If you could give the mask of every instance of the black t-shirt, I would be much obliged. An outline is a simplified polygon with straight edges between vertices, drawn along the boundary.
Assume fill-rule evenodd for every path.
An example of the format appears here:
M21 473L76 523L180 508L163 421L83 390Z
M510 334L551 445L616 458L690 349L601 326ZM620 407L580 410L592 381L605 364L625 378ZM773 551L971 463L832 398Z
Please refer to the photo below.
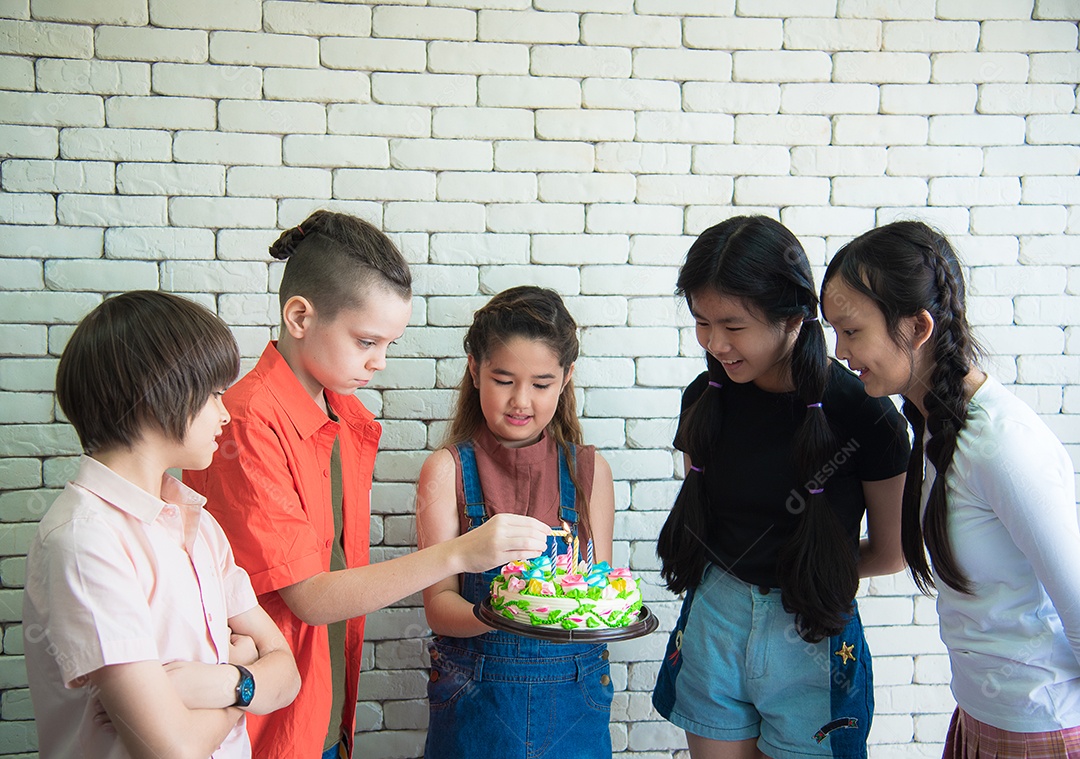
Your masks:
M821 413L816 409L807 409L795 393L768 393L752 383L741 384L727 381L716 392L722 407L718 449L712 461L704 462L704 480L709 502L704 540L709 560L750 584L778 587L775 569L779 552L793 534L804 511L807 483L796 479L793 439L806 413ZM910 450L906 421L889 399L868 397L857 377L833 360L822 406L839 445L816 478L844 528L857 547L865 504L862 482L887 479L906 471ZM683 412L707 389L708 374L704 372L685 389L682 402ZM677 433L674 445L684 451Z

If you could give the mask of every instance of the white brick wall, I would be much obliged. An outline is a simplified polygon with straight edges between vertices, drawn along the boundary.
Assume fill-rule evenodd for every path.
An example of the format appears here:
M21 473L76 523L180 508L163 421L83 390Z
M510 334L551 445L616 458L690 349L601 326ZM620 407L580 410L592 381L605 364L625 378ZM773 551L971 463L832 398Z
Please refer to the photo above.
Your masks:
M801 236L816 267L851 236L895 218L927 218L952 234L970 269L971 313L994 371L1047 419L1080 467L1080 179L1080 59L1076 0L446 0L381 5L319 1L0 0L0 536L0 754L32 756L35 748L18 619L26 547L37 518L69 474L79 445L51 399L54 366L75 323L107 294L134 287L180 291L215 309L234 329L248 367L275 329L280 268L265 252L278 233L321 205L356 213L388 230L415 268L415 317L376 387L362 396L386 426L374 487L373 558L406 552L414 540L413 481L427 450L439 442L463 366L459 342L475 308L503 287L530 281L558 288L583 328L577 391L587 438L606 452L616 476L616 557L643 573L650 603L669 630L679 605L658 586L655 538L677 489L682 462L669 448L681 388L702 366L686 309L671 296L678 265L696 234L722 218L751 211L776 216ZM878 706L870 753L879 759L937 756L952 705L934 608L903 575L865 581L860 601L875 659ZM368 757L419 757L426 727L424 625L418 597L370 616L359 711L359 750ZM663 633L611 648L616 698L611 729L616 755L636 759L686 756L683 733L657 717L648 699L666 637Z

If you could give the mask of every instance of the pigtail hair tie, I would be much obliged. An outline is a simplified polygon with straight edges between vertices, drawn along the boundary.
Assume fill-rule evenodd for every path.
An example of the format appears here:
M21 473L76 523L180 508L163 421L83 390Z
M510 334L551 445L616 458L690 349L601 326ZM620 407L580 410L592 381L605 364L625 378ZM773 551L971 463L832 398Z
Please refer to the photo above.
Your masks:
M305 232L299 224L296 227L296 228L302 238L306 236Z
M824 492L824 488L816 489L812 488L808 488L808 491L811 495L815 495L820 494Z
M690 469L690 470L695 472L702 473L703 473L703 468L692 465L691 464Z
M822 409L822 403L820 402L815 402L817 403L812 403L807 405L807 409L815 408Z
M818 321L818 316L815 314L805 318L803 321L803 323Z
M722 388L722 383L711 380L708 380L708 385L715 388Z

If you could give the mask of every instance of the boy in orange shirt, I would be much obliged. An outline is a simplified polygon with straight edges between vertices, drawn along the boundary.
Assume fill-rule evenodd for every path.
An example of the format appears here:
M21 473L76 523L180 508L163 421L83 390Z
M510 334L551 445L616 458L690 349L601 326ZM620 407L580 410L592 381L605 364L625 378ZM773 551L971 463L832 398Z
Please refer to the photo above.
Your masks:
M509 515L447 543L369 566L370 488L381 426L353 394L385 366L387 346L403 334L411 314L411 277L406 262L391 241L371 224L347 215L319 210L301 224L285 232L271 248L273 257L288 260L279 290L283 318L278 342L269 344L255 367L224 395L233 421L222 438L222 453L206 472L185 472L185 480L208 496L208 505L230 538L239 564L248 571L260 601L290 642L303 682L293 706L248 722L255 757L351 756L363 634L363 616L451 576L538 555L545 549L548 527L531 518Z

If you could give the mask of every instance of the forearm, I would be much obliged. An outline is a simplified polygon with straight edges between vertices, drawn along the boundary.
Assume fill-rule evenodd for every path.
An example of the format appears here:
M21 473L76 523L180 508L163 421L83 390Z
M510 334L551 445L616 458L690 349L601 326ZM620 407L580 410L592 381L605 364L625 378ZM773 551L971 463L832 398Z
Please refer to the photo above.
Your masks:
M292 656L288 650L274 650L264 655L248 667L252 674L256 684L255 696L246 711L256 714L266 714L290 704L297 695L300 685L300 679Z
M859 556L857 562L858 574L860 578L893 574L901 571L906 567L902 554L894 551L885 552L877 549L874 543L866 538L860 541Z
M424 589L445 578L461 572L459 552L453 542L439 544L393 559L362 567L323 573L281 591L283 598L295 614L308 624L323 625L368 614Z
M480 621L473 612L473 606L457 592L452 590L441 590L430 597L425 593L424 605L427 622L435 634L461 638L473 637L488 632L492 629Z

